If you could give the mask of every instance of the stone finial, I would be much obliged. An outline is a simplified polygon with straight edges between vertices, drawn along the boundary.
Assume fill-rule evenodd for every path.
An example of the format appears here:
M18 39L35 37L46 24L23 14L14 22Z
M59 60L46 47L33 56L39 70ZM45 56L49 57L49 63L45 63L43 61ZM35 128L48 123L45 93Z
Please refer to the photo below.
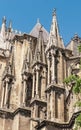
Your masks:
M4 16L2 20L1 32L0 33L3 39L4 38L5 39L6 25L6 17Z
M53 16L56 15L56 9L54 7L53 12Z
M10 20L9 24L9 28L12 29L12 21Z
M75 32L74 37L78 37L78 34L76 33Z
M6 19L5 15L2 19L2 23L5 23L6 25Z
M37 19L37 23L40 23L40 21L38 17Z

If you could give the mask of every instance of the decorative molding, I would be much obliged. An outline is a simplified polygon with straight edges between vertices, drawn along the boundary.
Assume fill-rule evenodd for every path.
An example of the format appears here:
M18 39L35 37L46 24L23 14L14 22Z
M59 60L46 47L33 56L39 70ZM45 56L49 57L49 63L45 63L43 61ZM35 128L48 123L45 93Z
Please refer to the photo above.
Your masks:
M2 118L4 118L9 119L7 118L12 119L13 119L15 115L17 115L19 113L22 115L29 117L31 117L31 110L23 108L19 108L14 111L12 111L8 109L0 109L0 117Z

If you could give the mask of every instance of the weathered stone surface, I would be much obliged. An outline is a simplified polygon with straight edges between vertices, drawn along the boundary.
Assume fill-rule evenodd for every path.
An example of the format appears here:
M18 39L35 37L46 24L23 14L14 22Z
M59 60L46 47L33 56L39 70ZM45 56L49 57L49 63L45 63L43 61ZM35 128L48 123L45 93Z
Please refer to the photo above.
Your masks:
M73 107L77 98L72 92L71 85L70 87L65 86L63 82L66 77L73 73L74 74L81 76L81 72L79 68L80 64L80 53L77 52L77 46L80 44L81 40L78 36L75 36L67 47L65 49L64 44L62 39L60 36L56 15L56 12L54 12L53 15L52 23L51 27L50 34L42 27L40 23L37 23L35 27L31 32L29 36L29 34L18 34L13 31L10 24L9 28L5 28L6 26L6 21L5 17L4 17L0 33L0 130L34 130L38 129L43 130L71 130L74 124L75 117L80 113L80 109L76 108L75 110L74 107Z

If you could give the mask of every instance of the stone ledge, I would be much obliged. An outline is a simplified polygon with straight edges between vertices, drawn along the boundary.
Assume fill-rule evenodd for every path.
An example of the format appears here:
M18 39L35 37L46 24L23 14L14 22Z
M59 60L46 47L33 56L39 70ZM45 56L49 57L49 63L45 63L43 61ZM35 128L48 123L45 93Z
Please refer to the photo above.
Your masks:
M30 104L32 107L32 104L37 103L37 104L41 104L45 106L47 105L47 102L39 98L34 98L31 100L31 104Z
M31 117L31 110L29 109L23 108L19 108L14 111L12 111L8 109L0 109L0 117L4 118L8 118L13 119L15 115L17 115L19 113L22 115L29 117Z
M44 91L47 92L51 90L51 89L56 90L58 90L64 92L65 91L65 87L64 89L63 85L59 85L55 83L52 83L48 85L46 90Z
M65 129L66 129L70 128L68 129L72 128L73 125L77 116L81 113L81 111L74 113L71 118L68 122L61 122L63 123L59 122L56 122L56 120L54 121L48 120L44 120L42 121L35 127L37 130L44 127L48 125L50 125L54 127Z

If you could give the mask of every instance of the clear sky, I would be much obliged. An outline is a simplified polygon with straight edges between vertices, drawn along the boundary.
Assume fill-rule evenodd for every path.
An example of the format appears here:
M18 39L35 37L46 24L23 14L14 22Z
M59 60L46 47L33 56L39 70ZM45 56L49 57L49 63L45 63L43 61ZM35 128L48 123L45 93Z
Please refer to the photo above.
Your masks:
M11 21L12 19L13 27L13 28L23 32L30 32L33 27L36 23L38 17L40 20L40 22L49 32L52 18L52 12L55 7L57 11L57 16L60 32L64 40L64 42L65 44L69 42L76 32L80 37L81 35L81 0L0 0L0 26L1 24L3 15L4 16L6 16L7 20L7 25L10 19Z

